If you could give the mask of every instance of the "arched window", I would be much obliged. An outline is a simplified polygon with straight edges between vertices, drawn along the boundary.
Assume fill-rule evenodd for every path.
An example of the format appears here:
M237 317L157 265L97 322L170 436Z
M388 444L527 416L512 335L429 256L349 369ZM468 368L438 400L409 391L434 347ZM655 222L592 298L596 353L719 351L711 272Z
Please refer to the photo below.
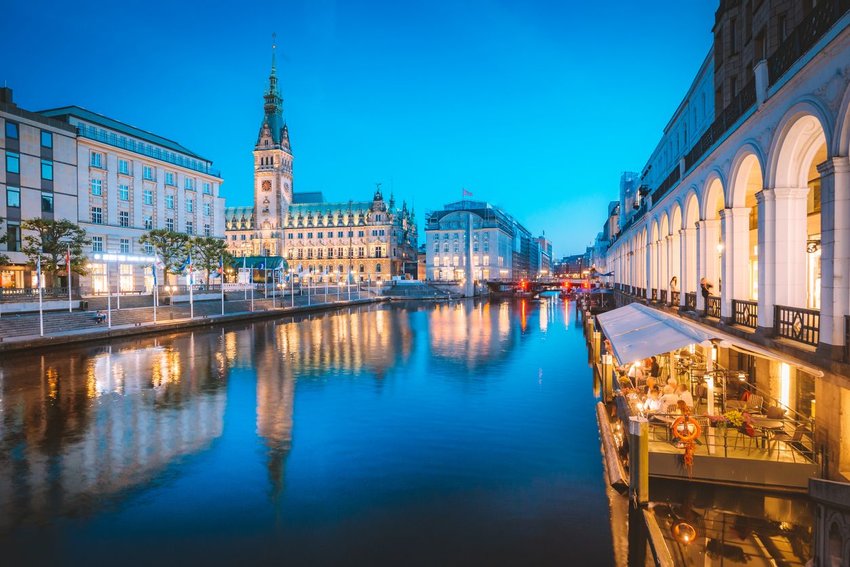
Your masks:
M381 273L382 271L382 264L378 263L376 266L376 273Z

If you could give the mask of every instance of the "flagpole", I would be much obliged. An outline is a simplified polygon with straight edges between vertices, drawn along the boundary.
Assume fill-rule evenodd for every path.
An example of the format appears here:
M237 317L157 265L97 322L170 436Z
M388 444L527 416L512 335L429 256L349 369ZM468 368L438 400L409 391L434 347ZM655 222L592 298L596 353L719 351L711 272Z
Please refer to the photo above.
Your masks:
M69 245L66 258L68 286L68 301L69 313L73 312L72 311L72 304L71 281L71 252Z
M251 312L254 312L254 290L253 273L254 269L252 266L251 273L251 274L249 278L249 282L251 294Z
M156 270L156 262L152 265L153 283L154 288L153 291L153 321L156 326L157 323L157 317L158 295L158 290Z
M247 257L243 256L243 270L242 272L244 277L246 274L246 258ZM243 300L247 300L247 288L243 288Z
M190 307L190 319L194 318L193 293L193 274L192 269L191 254L189 257L189 266L188 277L187 281L189 285Z
M42 285L41 262L41 252L39 255L37 262L37 283L38 287L39 309L40 336L44 336L43 308Z
M108 300L108 309L107 316L108 328L111 328L111 283L109 280L109 270L110 264L108 261L106 264L106 277Z
M291 271L290 273L291 293L291 307L295 308L294 307L294 275Z
M223 256L220 256L220 266L219 264L220 272L221 298L221 315L223 316L225 313L224 303L225 299L224 290L224 281L223 260Z
M273 304L272 306L274 310L276 307L276 299L275 278L275 274L277 270L273 268L272 273L272 297Z

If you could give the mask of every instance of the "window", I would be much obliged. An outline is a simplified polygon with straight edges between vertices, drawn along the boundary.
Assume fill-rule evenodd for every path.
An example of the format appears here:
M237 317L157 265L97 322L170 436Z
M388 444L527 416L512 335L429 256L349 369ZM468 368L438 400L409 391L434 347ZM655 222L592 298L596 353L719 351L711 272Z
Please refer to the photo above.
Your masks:
M6 138L13 139L19 139L19 125L16 123L7 121L5 127L5 132Z
M204 215L207 216L211 216L211 204L209 203L204 203L203 209L204 211Z
M204 182L203 185L203 193L206 194L210 195L212 194L211 185L209 182Z
M53 180L53 162L49 160L41 160L41 178L45 180Z
M334 250L333 248L329 248L328 251L328 258L333 258L334 256Z
M22 246L21 243L21 232L20 223L17 221L6 221L7 250L12 252L21 251Z
M354 236L354 231L350 230L348 232L348 237L350 238Z
M91 207L91 222L94 224L103 224L102 208L100 207Z
M186 201L186 211L190 213L194 212L194 200L191 198L187 198Z
M318 232L317 234L317 238L319 239L323 239L324 235L324 233L322 232Z
M194 233L194 225L193 221L187 221L186 224L186 234L191 235L195 234Z
M338 238L342 238L343 237L343 233L342 231L338 231L337 236Z
M90 182L91 191L92 195L97 196L102 195L102 179L92 179Z
M245 234L241 234L243 235L239 235L241 236L241 240L246 240L246 236ZM235 239L235 236L234 237Z
M153 195L152 190L146 188L143 192L143 204L146 205L153 205Z
M174 231L174 219L172 218L167 218L166 221L166 229L169 231Z
M166 195L165 200L167 209L174 209L174 196L172 195Z
M209 224L205 224L204 227L204 236L209 237L211 236L211 227Z
M307 234L307 238L310 239L314 238L313 237L313 233L312 232L308 232Z
M20 208L20 189L16 187L7 187L6 199L7 201L7 207L13 207Z
M101 153L92 151L90 154L90 166L98 168L103 168L103 154Z
M237 235L232 235L231 238L232 241L236 241L237 239Z
M184 189L189 190L194 190L194 180L188 177L184 179Z
M144 226L145 230L152 230L153 228L153 223L152 216L149 215L144 217Z
M129 175L129 163L127 160L119 159L118 163L118 167L119 171L120 174Z
M145 254L149 255L153 255L154 254L154 250L153 245L149 243L145 243L144 246L144 250Z
M120 253L123 254L129 254L130 252L130 239L125 238L121 238L119 246L120 246Z
M10 152L6 152L6 169L8 173L20 173L20 158L18 153Z
M129 212L127 211L120 211L119 214L119 226L122 227L128 227L129 225Z
M45 148L53 148L53 133L46 131L41 131L40 136L41 142L41 146Z
M788 35L788 23L786 14L782 14L778 16L777 25L777 32L779 36L780 40L785 40Z
M155 180L155 178L153 172L153 168L150 166L145 165L144 167L143 165L143 178L146 180Z
M128 201L129 199L129 186L127 185L119 185L119 199L123 201Z
M174 186L175 186L175 174L172 172L166 172L165 175L165 185Z
M103 237L99 236L93 236L91 240L92 240L92 252L103 252Z
M41 208L42 212L51 213L54 211L54 197L52 193L42 192L41 195Z

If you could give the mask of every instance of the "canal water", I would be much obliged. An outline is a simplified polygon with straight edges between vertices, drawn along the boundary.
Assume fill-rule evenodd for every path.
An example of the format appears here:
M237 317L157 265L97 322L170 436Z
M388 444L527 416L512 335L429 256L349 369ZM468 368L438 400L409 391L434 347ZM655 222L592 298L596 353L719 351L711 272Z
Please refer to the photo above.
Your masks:
M406 565L613 565L610 519L599 447L592 382L581 326L570 303L548 297L539 300L367 306L308 316L0 358L0 550L4 564L165 564Z

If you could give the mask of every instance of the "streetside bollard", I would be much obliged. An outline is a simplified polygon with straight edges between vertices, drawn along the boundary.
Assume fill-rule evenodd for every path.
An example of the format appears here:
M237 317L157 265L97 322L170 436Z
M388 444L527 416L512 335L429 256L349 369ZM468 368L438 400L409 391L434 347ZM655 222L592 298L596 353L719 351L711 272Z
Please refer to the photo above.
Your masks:
M607 403L613 397L613 388L612 375L614 371L613 368L613 362L612 355L608 354L603 354L601 358L602 360L601 368L602 378L602 399Z
M643 417L630 416L629 421L629 473L630 477L629 488L630 499L640 507L648 502L649 490L648 437L648 420Z

